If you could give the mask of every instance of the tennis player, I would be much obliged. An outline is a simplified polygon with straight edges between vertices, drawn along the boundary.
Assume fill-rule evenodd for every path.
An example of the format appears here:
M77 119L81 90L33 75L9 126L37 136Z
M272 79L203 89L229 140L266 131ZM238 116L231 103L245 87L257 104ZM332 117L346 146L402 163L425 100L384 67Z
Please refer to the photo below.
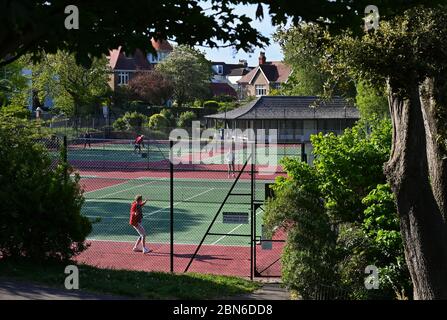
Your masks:
M143 214L142 210L144 205L146 204L147 200L143 201L142 197L141 195L137 195L131 205L130 214L130 219L129 224L132 225L139 235L139 236L132 250L136 252L141 251L138 248L141 242L142 244L142 252L145 254L151 252L146 246L145 239L146 241L146 233L144 228L141 223L142 222Z
M137 149L139 154L140 152L141 154L141 146L145 147L144 146L144 135L141 135L137 136L137 137L134 142L134 153Z
M232 148L230 147L228 150L226 157L226 158L228 165L228 178L230 178L230 175L231 173L234 178L235 176L235 154Z

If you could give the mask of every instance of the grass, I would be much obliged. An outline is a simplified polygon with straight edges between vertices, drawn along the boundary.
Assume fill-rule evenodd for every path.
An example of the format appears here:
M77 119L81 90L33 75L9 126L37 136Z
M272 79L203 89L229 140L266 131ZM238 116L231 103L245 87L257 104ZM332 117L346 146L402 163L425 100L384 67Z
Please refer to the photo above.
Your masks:
M188 273L186 274L174 274L159 272L149 272L103 269L85 265L78 265L79 271L79 289L86 292L146 299L194 299L198 300L222 298L252 292L260 287L259 283L235 277ZM0 261L0 276L11 280L26 281L42 284L57 288L63 288L66 275L64 271L67 264L53 263L38 264L27 261L7 261Z

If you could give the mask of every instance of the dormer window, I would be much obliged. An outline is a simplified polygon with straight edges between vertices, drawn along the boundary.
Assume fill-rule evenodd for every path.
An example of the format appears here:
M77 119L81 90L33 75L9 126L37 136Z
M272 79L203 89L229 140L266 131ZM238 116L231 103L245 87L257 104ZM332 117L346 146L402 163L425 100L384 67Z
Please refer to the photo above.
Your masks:
M222 75L223 73L223 65L219 65L215 66L217 67L217 74Z

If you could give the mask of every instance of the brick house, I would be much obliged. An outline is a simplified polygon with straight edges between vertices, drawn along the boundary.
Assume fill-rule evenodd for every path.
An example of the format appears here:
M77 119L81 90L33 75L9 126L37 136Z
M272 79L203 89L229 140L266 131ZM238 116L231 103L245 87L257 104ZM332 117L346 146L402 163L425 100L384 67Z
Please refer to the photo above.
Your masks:
M261 52L259 58L259 65L241 78L241 79L237 81L238 85L238 92L240 99L243 99L250 96L254 96L259 97L269 95L271 89L279 89L283 83L287 82L292 70L291 68L282 62L278 61L274 61L268 62L264 52Z
M150 53L145 55L142 50L137 49L134 53L130 54L124 50L121 46L117 49L111 50L108 58L109 60L109 64L112 70L112 74L110 78L109 84L113 91L120 86L126 86L135 74L139 72L145 72L153 70L155 65L163 60L174 50L168 41L155 41L153 38L151 41L152 45L156 51L157 55Z

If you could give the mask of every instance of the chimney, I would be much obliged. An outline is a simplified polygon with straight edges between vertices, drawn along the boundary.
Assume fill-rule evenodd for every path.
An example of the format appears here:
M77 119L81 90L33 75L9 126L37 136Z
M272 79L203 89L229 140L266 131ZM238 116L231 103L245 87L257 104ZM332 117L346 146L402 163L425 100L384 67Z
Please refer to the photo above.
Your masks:
M259 61L259 65L267 64L266 63L266 59L265 52L260 52Z
M242 65L245 69L248 65L248 64L247 60L245 60L241 59L240 61L239 59L239 64Z

